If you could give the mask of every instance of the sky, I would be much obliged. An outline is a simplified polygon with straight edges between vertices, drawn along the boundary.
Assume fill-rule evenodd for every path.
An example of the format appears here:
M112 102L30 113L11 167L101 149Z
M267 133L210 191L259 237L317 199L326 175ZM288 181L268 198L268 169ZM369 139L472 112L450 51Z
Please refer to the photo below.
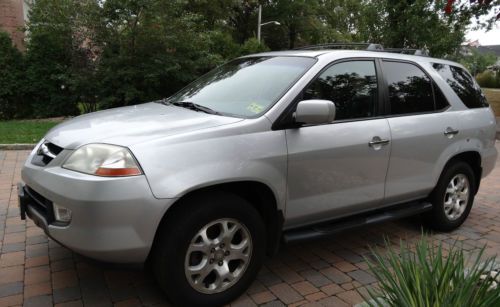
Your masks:
M470 40L474 41L475 40L479 40L480 45L500 45L500 20L498 20L493 26L491 30L487 32L484 30L469 31L466 35L466 40ZM488 17L496 15L499 12L494 12L492 11L489 15Z
M491 30L487 32L485 30L469 31L466 35L466 39L469 40L479 40L480 45L500 45L500 22L497 22L496 26Z

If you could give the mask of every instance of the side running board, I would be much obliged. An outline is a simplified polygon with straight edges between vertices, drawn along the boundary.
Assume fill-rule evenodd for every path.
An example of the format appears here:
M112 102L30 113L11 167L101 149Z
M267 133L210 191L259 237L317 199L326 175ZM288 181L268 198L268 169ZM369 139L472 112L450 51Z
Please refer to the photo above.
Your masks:
M410 202L412 203L403 204L375 211L340 219L335 221L318 224L290 230L284 232L283 237L285 243L288 243L324 237L347 230L367 225L371 225L403 218L422 213L432 209L432 204L427 202Z

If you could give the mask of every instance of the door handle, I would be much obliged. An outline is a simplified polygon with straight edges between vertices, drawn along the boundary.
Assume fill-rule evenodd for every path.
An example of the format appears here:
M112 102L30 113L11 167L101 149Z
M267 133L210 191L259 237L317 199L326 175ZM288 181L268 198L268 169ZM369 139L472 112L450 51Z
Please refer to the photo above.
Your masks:
M446 136L453 136L459 133L459 130L451 128L452 127L449 127L445 129L444 134Z
M386 139L382 139L378 137L375 137L367 144L371 147L378 146L376 145L381 145L381 146L389 144L390 141Z

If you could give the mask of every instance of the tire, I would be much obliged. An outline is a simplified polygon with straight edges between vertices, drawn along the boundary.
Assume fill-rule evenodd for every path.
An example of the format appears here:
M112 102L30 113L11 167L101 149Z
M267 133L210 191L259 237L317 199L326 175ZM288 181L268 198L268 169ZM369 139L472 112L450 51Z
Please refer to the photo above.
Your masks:
M233 194L217 192L199 194L183 201L166 221L160 227L153 253L153 270L159 283L172 303L177 306L221 306L239 297L251 284L258 272L265 256L266 236L265 226L261 217L254 207L245 200ZM224 274L229 277L234 277L232 281L228 278L221 283L217 283ZM208 268L198 275L195 266ZM219 240L223 234L227 234L226 240ZM248 261L230 259L234 258L244 258ZM204 240L202 234L206 234L208 240ZM218 270L224 271L219 276ZM245 247L238 250L238 246ZM195 271L188 271L189 267ZM224 233L224 224L227 228Z
M433 204L433 208L425 217L430 227L436 230L448 232L458 228L465 221L469 214L473 203L477 185L474 173L470 165L462 161L457 161L451 163L443 172L435 188L428 199Z

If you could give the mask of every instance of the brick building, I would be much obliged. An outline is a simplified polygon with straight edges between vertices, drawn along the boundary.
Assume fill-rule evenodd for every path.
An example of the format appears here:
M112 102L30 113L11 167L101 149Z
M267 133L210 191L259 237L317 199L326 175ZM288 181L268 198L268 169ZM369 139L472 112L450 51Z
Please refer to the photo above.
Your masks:
M24 49L24 39L25 35L23 29L28 16L29 3L32 1L26 0L0 0L0 30L4 31L10 34L15 45L20 49Z

